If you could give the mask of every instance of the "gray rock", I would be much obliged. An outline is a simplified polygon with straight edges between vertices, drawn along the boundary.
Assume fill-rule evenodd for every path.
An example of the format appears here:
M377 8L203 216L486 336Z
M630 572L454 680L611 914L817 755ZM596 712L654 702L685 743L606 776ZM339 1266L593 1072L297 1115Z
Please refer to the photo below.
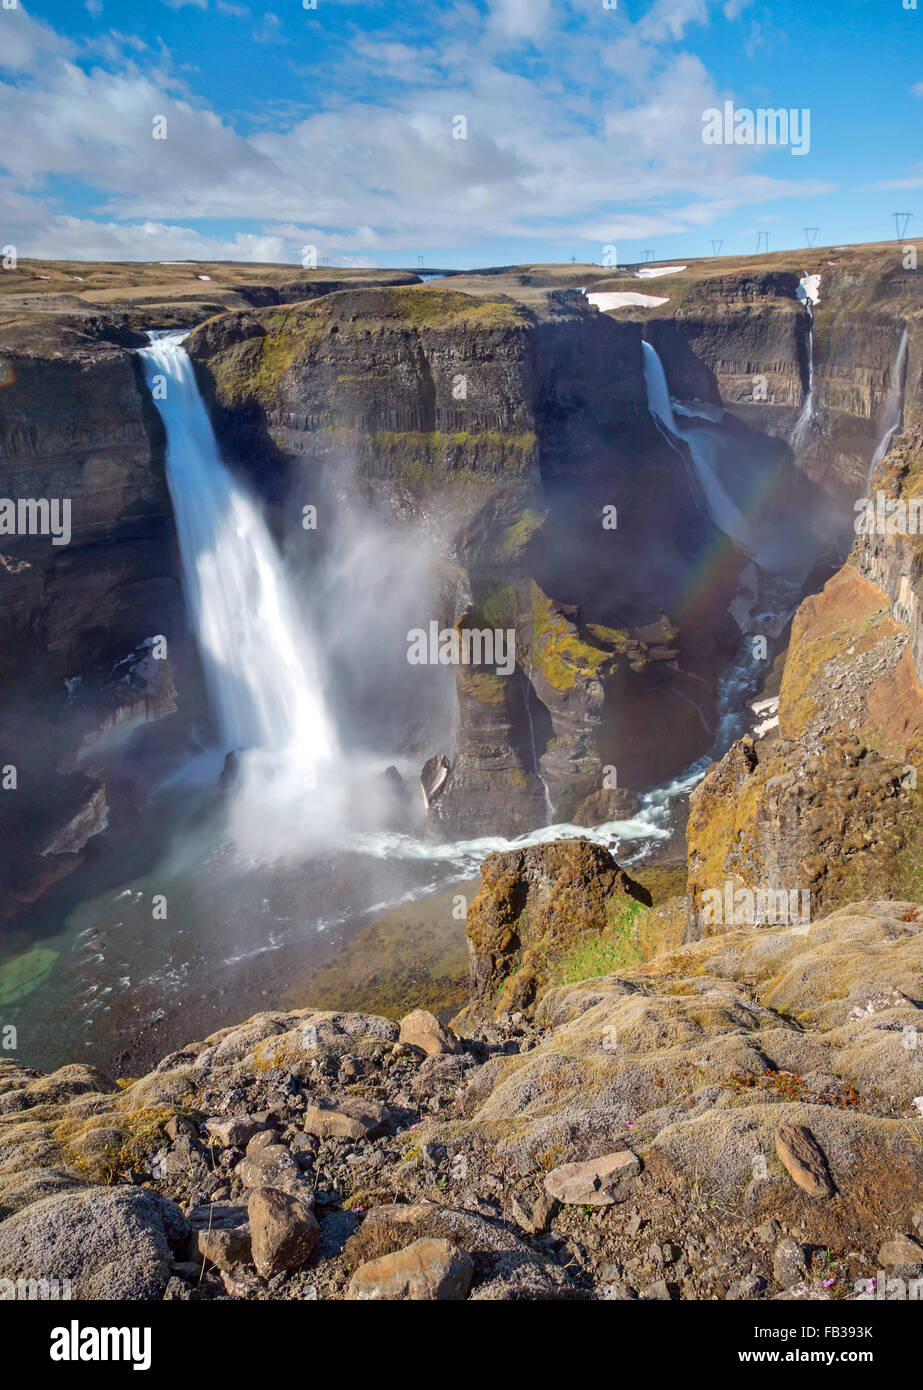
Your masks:
M283 1144L272 1144L259 1149L236 1165L235 1172L245 1187L255 1189L267 1186L276 1187L282 1190L290 1188L293 1184L302 1182L300 1169L289 1151Z
M57 1194L29 1206L0 1224L0 1279L71 1280L72 1297L92 1300L161 1299L169 1277L174 1247L179 1247L188 1235L188 1223L178 1207L154 1194L139 1188L118 1187L85 1189Z
M803 1247L790 1237L784 1237L776 1246L773 1257L773 1271L776 1281L785 1289L789 1289L804 1279L807 1269L806 1253Z
M624 1150L578 1163L566 1164L548 1173L545 1179L545 1188L549 1195L568 1205L608 1206L628 1199L632 1191L630 1180L638 1174L642 1163L631 1150Z

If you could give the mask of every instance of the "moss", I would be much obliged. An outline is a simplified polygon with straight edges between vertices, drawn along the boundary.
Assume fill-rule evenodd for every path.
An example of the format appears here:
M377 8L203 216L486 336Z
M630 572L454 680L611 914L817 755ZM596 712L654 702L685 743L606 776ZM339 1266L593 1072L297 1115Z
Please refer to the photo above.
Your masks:
M501 705L505 702L506 694L506 678L496 675L491 672L470 669L463 669L462 676L467 693L482 703L494 705Z
M114 1109L110 1112L78 1120L67 1114L51 1127L52 1134L69 1166L89 1181L108 1184L124 1178L129 1169L140 1168L148 1157L164 1143L163 1125L177 1112L176 1108L155 1107L133 1110ZM97 1147L91 1143L92 1131L101 1131L106 1141Z
M444 328L463 322L482 328L527 327L531 321L526 311L512 301L471 295L441 287L422 285L383 290L375 298L381 302L382 315L398 317L414 326L432 328Z
M388 463L388 471L407 483L419 485L427 482L451 480L453 484L482 484L494 475L524 477L531 468L535 457L536 437L533 432L511 433L498 430L448 432L396 431L379 430L372 436L369 447L376 461Z
M496 630L515 627L520 607L519 593L515 586L492 581L487 587L482 596L478 595L477 610L484 619L485 625Z
M617 894L612 896L607 906L608 926L602 934L594 932L578 940L551 968L547 982L549 988L567 984L573 984L610 974L622 968L639 963L643 957L638 937L640 924L649 911L640 903Z
M517 521L505 530L500 540L497 553L500 559L512 559L518 555L541 528L548 513L531 508L526 508Z
M530 652L533 666L555 689L563 692L575 688L579 681L598 678L612 659L612 650L598 644L596 639L589 641L585 638L592 635L588 629L578 629L553 608L552 603L533 581L531 587L533 630Z

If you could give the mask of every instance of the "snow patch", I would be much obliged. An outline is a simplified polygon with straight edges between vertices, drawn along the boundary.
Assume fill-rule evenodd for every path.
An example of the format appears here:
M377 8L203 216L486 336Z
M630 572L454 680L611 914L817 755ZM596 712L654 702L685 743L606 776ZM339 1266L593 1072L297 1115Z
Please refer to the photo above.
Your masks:
M637 273L640 278L653 278L681 272L688 268L684 265L674 265L676 266L652 267L640 268Z
M586 296L589 303L593 304L603 312L628 306L656 307L668 302L668 298L652 296L634 292L613 292L607 293L590 294Z
M809 275L803 273L800 283L796 292L798 299L803 301L807 300L813 306L819 302L819 289L821 278L820 274Z

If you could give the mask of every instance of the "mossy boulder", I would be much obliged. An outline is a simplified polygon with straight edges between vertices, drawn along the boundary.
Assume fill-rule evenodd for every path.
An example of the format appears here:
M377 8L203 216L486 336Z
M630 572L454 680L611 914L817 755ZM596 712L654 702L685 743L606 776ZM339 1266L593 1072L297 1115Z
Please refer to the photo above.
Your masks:
M619 937L620 909L650 907L650 893L623 871L606 848L586 840L562 840L488 855L481 867L481 890L468 909L466 928L471 956L472 1003L459 1017L468 1021L516 1009L530 1009L554 977L555 968L567 970L567 959L578 943L593 942L597 947L608 931Z

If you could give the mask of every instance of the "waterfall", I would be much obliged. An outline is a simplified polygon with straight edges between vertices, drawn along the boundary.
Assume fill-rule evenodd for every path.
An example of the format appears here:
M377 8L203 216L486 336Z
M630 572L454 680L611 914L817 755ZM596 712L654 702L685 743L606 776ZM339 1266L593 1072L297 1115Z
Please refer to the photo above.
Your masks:
M719 476L717 451L718 435L716 430L705 424L681 424L674 411L662 363L654 347L646 341L642 341L643 367L649 410L656 424L673 448L677 448L677 439L685 444L696 477L704 495L708 511L716 526L743 549L752 555L754 543L749 525L741 512L727 492Z
M888 393L882 418L882 434L871 461L867 478L867 484L871 482L875 470L888 451L893 437L900 427L903 413L904 381L905 377L908 343L908 334L905 326L902 333L896 357L892 369Z
M522 672L524 703L528 723L532 756L535 774L542 783L546 807L550 822L554 821L555 811L547 782L541 771L540 763L537 752L533 718L531 707L531 668L529 673Z
M814 414L813 391L814 382L813 341L813 312L810 298L805 297L804 301L809 320L808 339L808 386L803 405L794 427L791 440L791 448L796 457L801 453Z
M305 782L317 764L332 759L338 743L322 697L318 667L281 559L257 503L221 462L216 440L180 333L151 334L151 345L140 351L146 378L167 432L166 473L175 516L184 573L186 599L224 747L282 754Z

